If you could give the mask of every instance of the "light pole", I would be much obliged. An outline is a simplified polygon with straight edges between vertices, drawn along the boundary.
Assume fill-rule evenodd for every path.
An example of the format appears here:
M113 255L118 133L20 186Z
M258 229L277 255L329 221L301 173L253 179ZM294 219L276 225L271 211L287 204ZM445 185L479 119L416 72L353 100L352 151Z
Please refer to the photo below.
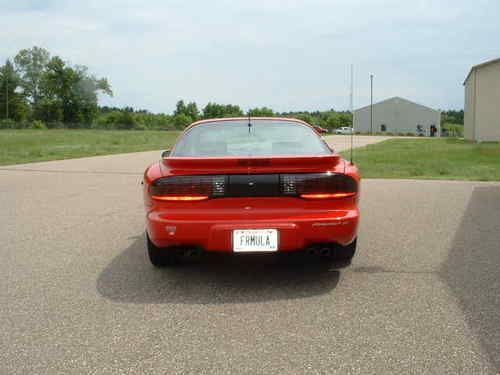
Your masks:
M8 89L8 75L6 71L5 72L5 90L6 104L5 102L6 108L6 119L10 118L9 117L9 106Z
M373 74L370 74L370 89L371 93L370 116L370 134L373 135L373 76L374 78Z

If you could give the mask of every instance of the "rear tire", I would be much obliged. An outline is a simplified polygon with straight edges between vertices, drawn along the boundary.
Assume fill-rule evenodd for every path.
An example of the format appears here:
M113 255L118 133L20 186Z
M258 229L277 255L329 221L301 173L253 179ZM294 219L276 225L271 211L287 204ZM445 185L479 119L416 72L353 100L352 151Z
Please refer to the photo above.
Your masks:
M352 243L346 246L341 246L339 245L336 249L333 255L335 261L347 262L350 264L351 261L355 254L357 245L357 237Z
M180 264L180 255L176 249L162 248L156 246L150 239L148 234L146 232L147 246L147 250L149 259L153 266L160 268L170 266L174 266Z

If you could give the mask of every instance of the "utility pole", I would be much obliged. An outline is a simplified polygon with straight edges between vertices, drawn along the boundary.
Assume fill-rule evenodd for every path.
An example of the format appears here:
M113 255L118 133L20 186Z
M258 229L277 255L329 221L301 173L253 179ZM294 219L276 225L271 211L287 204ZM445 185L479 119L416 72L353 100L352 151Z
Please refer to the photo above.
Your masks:
M5 72L5 88L6 104L5 102L6 108L6 119L10 118L9 117L9 106L8 89L8 75L6 71Z
M373 74L370 74L370 85L371 95L370 114L370 134L373 135Z

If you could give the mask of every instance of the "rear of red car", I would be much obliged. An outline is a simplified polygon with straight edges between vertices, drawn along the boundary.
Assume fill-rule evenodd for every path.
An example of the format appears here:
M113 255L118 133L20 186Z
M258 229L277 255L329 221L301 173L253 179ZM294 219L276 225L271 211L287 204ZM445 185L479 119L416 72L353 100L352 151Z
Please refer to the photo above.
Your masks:
M163 265L182 249L196 249L201 251L239 253L270 252L288 252L302 250L318 251L334 255L355 247L358 219L359 177L357 169L332 151L312 127L298 120L256 118L213 120L194 124L184 132L169 156L146 169L144 195L147 213L147 234L150 247Z

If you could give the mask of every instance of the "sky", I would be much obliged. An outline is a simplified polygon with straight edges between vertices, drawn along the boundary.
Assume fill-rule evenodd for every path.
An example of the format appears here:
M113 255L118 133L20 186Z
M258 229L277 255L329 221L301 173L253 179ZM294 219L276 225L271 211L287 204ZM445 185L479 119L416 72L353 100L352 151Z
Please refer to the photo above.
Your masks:
M438 109L463 109L464 93L462 84L471 66L500 56L500 0L290 0L222 0L200 1L178 0L93 0L79 1L47 0L0 0L0 62L13 57L20 49L41 46L73 64L85 65L98 77L108 77L114 92L114 98L101 97L100 104L122 107L131 106L155 112L172 112L178 100L195 101L202 107L208 102L239 105L245 110L255 107L268 106L276 111L349 109L350 65L354 65L354 108L370 103L370 74L374 74L374 102L398 96Z

